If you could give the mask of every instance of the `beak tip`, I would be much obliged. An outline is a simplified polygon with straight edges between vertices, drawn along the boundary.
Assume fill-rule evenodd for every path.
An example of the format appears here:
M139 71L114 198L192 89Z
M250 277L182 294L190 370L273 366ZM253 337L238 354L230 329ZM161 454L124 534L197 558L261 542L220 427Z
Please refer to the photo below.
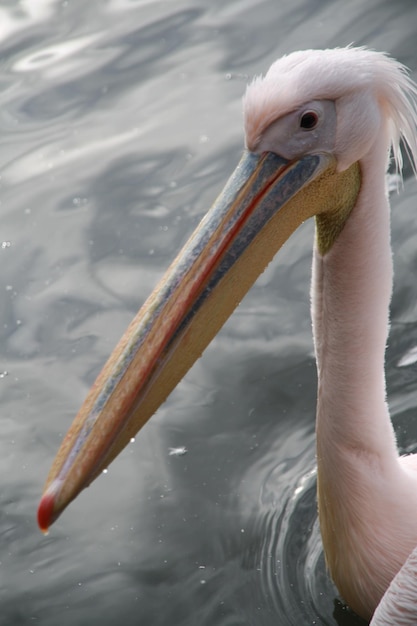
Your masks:
M59 512L56 511L56 497L58 489L57 481L56 481L50 485L43 495L39 504L37 516L38 525L43 534L47 535L49 531L49 528L59 515Z

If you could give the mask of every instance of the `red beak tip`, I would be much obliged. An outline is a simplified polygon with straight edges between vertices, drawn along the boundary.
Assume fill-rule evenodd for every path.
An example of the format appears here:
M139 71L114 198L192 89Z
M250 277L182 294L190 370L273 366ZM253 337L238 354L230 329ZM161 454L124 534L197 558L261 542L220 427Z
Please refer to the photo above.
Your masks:
M53 522L55 518L54 514L55 500L55 490L49 488L42 497L38 508L37 519L40 530L46 535L48 532L50 526Z

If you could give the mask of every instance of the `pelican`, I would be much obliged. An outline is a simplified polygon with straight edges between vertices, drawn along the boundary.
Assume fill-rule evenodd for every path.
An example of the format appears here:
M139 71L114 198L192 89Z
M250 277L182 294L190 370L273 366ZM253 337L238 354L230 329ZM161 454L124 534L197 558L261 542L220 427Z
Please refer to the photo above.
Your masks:
M317 451L317 496L320 525L327 567L342 597L357 614L369 620L394 578L417 546L417 456L399 456L386 401L384 358L389 326L389 307L393 280L390 241L390 212L385 178L391 149L398 171L402 171L401 138L415 166L417 159L417 88L402 65L386 55L364 48L351 47L332 50L309 50L292 53L277 60L263 77L256 78L248 87L243 102L246 151L226 186L125 333L95 383L64 440L52 466L38 510L38 523L45 532L72 500L100 474L136 434L198 358L284 242L303 221L315 215L316 231L313 256L311 306L318 381L316 420ZM407 580L414 568L404 570ZM416 574L413 587L417 599Z

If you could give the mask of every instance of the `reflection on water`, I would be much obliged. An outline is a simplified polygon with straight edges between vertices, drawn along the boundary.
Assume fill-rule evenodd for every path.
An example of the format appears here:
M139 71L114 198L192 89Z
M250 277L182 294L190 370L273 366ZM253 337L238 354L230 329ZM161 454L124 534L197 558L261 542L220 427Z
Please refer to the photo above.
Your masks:
M111 469L73 504L46 539L39 534L34 519L38 496L55 450L87 390L122 331L237 163L242 145L240 101L248 77L265 70L278 55L300 47L344 45L352 41L388 51L415 70L416 9L414 2L374 0L361 5L322 0L285 3L245 1L203 3L199 0L164 2L22 0L0 6L1 86L1 163L0 382L2 409L0 424L1 514L0 624L103 624L202 625L359 624L337 599L337 594L325 571L316 514L314 442L315 373L308 308L308 291L312 225L307 223L288 243L211 346L162 409ZM396 269L392 331L387 357L390 399L401 448L416 450L415 351L417 333L415 220L416 184L409 179L401 196L394 197L393 235ZM187 454L169 455L170 449L185 446Z

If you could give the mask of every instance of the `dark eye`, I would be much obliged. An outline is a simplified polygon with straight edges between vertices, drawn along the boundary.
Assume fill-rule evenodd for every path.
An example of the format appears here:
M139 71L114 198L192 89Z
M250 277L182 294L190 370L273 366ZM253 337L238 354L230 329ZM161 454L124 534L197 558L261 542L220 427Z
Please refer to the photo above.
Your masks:
M305 111L307 112L303 113L300 119L300 128L302 128L308 130L314 129L317 125L319 120L319 118L318 114L314 111Z

